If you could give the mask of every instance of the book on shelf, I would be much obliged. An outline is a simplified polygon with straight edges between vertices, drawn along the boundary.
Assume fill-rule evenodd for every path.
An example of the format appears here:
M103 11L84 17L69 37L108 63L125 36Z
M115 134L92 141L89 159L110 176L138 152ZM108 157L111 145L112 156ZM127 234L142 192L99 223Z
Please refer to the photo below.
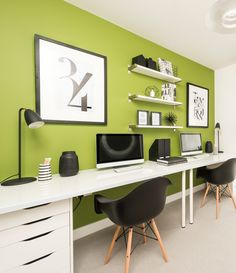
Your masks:
M183 157L164 157L166 158L161 158L156 160L156 162L161 164L168 165L172 165L176 164L183 163L187 162L187 159Z

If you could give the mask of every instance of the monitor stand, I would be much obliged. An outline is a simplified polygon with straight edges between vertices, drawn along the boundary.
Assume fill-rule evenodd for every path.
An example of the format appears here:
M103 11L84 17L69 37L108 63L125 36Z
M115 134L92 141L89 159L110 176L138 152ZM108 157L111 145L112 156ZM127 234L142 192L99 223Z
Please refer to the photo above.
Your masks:
M142 169L142 166L138 165L132 165L130 166L125 166L121 167L113 168L113 171L117 173L127 172L139 169Z

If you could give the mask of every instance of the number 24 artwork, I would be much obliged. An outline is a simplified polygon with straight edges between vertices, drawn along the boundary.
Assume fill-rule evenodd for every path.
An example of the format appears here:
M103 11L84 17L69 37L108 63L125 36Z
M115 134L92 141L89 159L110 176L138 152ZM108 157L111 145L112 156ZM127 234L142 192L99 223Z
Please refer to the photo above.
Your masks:
M44 121L48 123L75 123L106 124L107 120L106 113L106 91L107 87L106 78L106 66L107 61L105 56L95 53L41 36L35 34L35 50L36 72L36 110Z

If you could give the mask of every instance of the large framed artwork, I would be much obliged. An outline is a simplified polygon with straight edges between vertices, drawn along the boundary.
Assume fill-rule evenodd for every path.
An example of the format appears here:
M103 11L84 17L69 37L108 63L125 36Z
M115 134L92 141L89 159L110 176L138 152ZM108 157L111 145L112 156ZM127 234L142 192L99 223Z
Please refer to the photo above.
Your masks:
M35 35L36 81L36 109L43 120L47 123L74 123L97 124L107 124L107 81L106 77L107 69L107 60L105 56L98 54L70 45L47 38L39 35Z
M190 127L202 127L206 128L208 127L209 115L209 91L208 89L191 83L187 83L187 113L187 126Z

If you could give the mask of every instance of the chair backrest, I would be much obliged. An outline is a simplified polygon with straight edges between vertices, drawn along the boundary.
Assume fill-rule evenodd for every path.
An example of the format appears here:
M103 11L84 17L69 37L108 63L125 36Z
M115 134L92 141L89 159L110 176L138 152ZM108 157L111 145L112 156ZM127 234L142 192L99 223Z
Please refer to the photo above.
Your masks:
M222 185L220 184L225 184L233 182L236 176L236 158L233 158L228 160L218 167L214 169L211 169L207 170L205 177L207 181L213 184Z
M98 204L100 209L115 223L122 226L131 226L143 223L150 220L159 214L163 209L165 205L166 197L166 192L167 186L171 184L170 180L163 177L159 177L154 179L144 182L123 198L116 200L108 202L102 202Z

